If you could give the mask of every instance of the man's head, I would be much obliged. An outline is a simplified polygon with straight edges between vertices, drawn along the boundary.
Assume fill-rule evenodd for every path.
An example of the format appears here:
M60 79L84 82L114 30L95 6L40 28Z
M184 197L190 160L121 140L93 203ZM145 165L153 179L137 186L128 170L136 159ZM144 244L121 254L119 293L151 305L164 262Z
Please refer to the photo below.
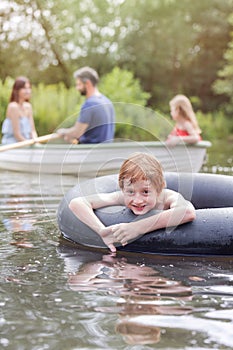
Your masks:
M94 87L98 85L99 79L98 73L92 68L88 67L83 67L78 70L74 72L74 77L76 80L76 85L77 89L81 94L82 95L86 96L87 94L88 83L90 85L91 83L92 87Z
M150 154L146 153L135 153L126 160L124 162L121 167L119 174L119 180L118 178L120 188L123 189L125 181L132 183L132 184L139 181L145 180L150 182L155 189L159 195L165 186L165 180L163 174L162 167L159 161L155 157Z

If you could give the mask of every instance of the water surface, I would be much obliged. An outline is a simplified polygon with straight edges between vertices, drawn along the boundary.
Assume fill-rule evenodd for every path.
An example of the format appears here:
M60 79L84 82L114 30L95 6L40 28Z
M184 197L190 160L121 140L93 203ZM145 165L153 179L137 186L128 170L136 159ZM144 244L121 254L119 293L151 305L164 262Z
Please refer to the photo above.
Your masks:
M97 252L78 248L61 238L56 222L56 212L60 198L78 181L75 177L39 176L1 171L0 176L0 230L1 234L0 247L0 303L1 307L0 320L0 344L2 349L17 350L49 350L105 349L233 349L233 257L184 257L148 256L137 254L122 253L114 256L106 251ZM223 173L233 176L232 165L232 150L227 147L224 156L212 153L203 171Z

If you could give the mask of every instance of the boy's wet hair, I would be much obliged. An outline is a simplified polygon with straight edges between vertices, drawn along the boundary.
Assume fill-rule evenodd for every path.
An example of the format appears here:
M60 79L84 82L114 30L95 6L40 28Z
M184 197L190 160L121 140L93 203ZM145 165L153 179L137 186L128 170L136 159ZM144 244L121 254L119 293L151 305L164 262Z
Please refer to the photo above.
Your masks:
M120 169L118 180L120 189L124 189L124 180L128 180L132 183L143 180L150 181L155 188L158 193L162 193L161 192L165 186L165 179L164 179L162 167L159 161L155 157L150 154L146 153L135 153L126 160L123 163Z

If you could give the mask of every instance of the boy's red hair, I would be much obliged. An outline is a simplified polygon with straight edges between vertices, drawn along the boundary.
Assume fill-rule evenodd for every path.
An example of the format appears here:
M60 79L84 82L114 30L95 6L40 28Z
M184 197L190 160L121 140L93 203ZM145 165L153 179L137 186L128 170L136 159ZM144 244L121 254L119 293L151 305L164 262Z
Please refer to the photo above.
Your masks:
M155 157L150 154L146 153L135 153L126 160L125 160L120 169L118 181L119 182L119 186L122 190L124 187L124 180L128 180L132 183L142 180L149 180L155 188L158 194L162 191L165 186L165 179L164 179L162 167L159 161Z

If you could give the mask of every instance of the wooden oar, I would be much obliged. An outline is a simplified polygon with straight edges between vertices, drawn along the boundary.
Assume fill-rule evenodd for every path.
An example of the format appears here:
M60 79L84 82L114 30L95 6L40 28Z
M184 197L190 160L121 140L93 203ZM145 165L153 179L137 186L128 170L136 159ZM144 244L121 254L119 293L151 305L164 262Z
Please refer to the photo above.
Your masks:
M35 139L30 139L14 143L10 144L7 144L0 147L0 152L1 152L18 148L32 145L36 143L41 143L49 141L53 139L56 139L61 137L61 135L56 133L51 133L53 134L50 134L34 138Z

